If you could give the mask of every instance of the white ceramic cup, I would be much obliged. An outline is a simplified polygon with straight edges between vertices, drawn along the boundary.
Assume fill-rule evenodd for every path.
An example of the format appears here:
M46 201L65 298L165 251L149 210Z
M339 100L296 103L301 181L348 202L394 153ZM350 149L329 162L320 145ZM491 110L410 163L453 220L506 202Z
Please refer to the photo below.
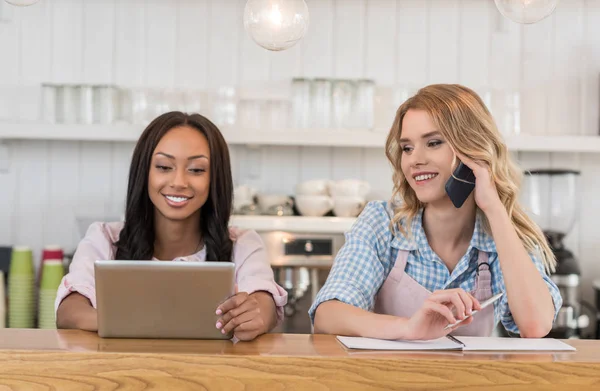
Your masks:
M331 181L324 179L316 179L302 182L296 185L295 190L295 195L329 195L329 188Z
M259 207L262 213L266 213L272 208L278 206L282 206L286 205L290 206L294 204L290 197L286 195L276 194L258 194L257 197Z
M331 197L323 195L300 195L295 198L297 208L300 214L304 216L310 216L319 217L324 215L328 213L333 207L333 201Z
M338 196L333 198L334 205L333 210L334 214L339 217L357 217L362 211L366 203L365 199L360 197L354 196Z
M239 210L245 206L252 205L254 202L254 198L257 192L254 188L245 185L241 185L234 189L234 210Z
M334 182L330 184L330 193L332 197L343 196L353 196L362 198L366 199L371 189L369 182L353 179L347 179Z

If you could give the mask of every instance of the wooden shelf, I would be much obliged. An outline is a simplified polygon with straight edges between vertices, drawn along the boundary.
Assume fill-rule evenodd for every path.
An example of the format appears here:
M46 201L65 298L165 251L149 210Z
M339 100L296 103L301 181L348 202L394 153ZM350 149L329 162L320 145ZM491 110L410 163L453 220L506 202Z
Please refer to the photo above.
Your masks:
M235 127L226 127L222 129L227 142L233 145L269 145L292 146L333 147L384 148L388 130L346 129L284 129L268 131ZM0 123L0 140L52 140L77 141L133 142L137 140L143 129L142 125L80 125L76 124L68 125L59 125L39 123ZM505 138L509 149L516 151L546 152L600 153L600 136L552 136L530 135L513 135Z
M143 126L121 125L96 125L62 124L58 125L42 123L0 123L0 140L45 140L68 141L99 141L136 142L143 130Z
M386 133L380 132L359 129L355 130L335 129L286 129L266 131L233 127L226 127L221 129L228 143L233 144L260 145L279 145L349 147L384 147ZM0 123L0 140L11 140L15 139L32 140L96 141L136 142L143 130L143 125L89 125L69 124L21 123L17 124L7 123Z
M286 216L279 217L275 216L258 216L234 215L231 219L231 225L244 229L252 229L258 231L281 231L299 233L312 233L335 234L340 234L348 231L356 220L355 218L325 217Z
M554 152L577 153L600 153L600 136L553 136L531 135L516 135L505 138L508 148L515 151L534 152Z

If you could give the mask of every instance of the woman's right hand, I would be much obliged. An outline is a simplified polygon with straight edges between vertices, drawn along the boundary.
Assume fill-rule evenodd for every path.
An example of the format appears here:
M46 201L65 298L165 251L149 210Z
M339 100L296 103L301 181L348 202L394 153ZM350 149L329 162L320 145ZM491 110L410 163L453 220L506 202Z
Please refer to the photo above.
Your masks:
M444 329L448 324L452 324L460 320L464 319L466 315L471 315L473 310L477 310L481 309L480 304L472 295L460 288L455 289L441 290L433 292L422 306L408 321L408 339L413 340L423 340L436 339L445 336L460 327L470 324L473 320L472 316L456 326L445 330Z

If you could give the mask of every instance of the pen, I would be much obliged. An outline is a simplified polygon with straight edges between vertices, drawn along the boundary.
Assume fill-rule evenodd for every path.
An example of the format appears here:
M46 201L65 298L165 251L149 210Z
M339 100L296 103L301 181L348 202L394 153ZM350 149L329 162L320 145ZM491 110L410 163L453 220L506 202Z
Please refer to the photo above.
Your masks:
M449 334L447 335L446 336L446 337L454 342L459 344L463 346L464 347L466 347L466 345L462 342L451 335Z
M443 328L444 331L453 327L460 323L464 320L465 320L471 316L476 314L479 311L475 310L474 310L471 315L468 315L462 320L453 324L449 324Z
M480 310L475 310L469 315L467 315L462 319L453 324L449 324L445 326L443 330L446 330L451 328L459 324L468 318L474 315L485 308L492 304L503 296L503 292L500 292L500 293L493 296L485 301L481 303L481 307Z

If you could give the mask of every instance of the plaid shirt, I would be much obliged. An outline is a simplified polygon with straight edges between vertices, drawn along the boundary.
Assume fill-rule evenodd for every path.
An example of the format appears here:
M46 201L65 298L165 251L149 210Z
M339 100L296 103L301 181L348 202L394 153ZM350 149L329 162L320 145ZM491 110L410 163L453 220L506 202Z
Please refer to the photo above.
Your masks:
M394 236L389 228L391 211L387 202L377 201L368 204L351 229L345 236L346 240L338 254L325 284L319 292L309 311L309 315L313 323L315 311L319 304L334 299L370 311L374 308L376 294L394 266L399 250L409 251L405 272L431 292L444 289L461 288L468 292L474 290L475 286L478 251L487 252L492 278L492 293L496 294L506 290L495 243L492 237L485 232L481 219L478 213L472 238L466 254L462 257L451 274L445 264L434 252L429 245L422 224L422 210L412 221L412 240L400 234ZM501 299L494 304L495 323L501 321L506 330L515 333L519 332L508 306L507 295L503 295ZM555 317L563 303L558 288L545 272L542 261L533 255L531 258L547 285L555 305Z

